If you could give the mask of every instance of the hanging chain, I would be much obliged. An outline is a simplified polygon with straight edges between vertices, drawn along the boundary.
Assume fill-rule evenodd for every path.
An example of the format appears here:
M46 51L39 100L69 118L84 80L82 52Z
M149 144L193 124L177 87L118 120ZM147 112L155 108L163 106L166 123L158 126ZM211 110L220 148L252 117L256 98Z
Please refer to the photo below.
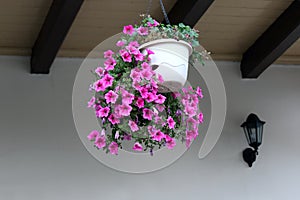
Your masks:
M148 5L146 12L146 14L147 16L151 14L150 13L152 5L152 0L149 0Z
M164 6L162 0L160 0L161 9L162 9L166 23L169 24L170 24L170 21L169 20Z

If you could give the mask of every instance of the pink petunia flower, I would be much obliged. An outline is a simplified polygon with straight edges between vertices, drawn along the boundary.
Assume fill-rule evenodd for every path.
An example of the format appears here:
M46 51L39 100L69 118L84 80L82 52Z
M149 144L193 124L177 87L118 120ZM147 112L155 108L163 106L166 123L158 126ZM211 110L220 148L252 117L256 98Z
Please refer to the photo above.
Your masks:
M132 58L130 53L126 51L124 51L120 53L121 56L124 62L132 62Z
M102 78L105 88L112 86L114 78L110 75L108 74L106 74L103 78L103 80Z
M103 80L97 80L94 84L93 86L96 92L104 91L105 89L106 88Z
M124 46L125 42L121 40L119 40L116 44L116 46L120 47Z
M186 133L186 139L191 140L195 139L198 135L198 134L199 133L194 130L187 130Z
M144 70L147 69L147 71L150 67L151 66L147 63L145 62L144 61L141 65Z
M137 48L138 46L139 48L139 43L136 41L131 41L128 46L133 46Z
M139 91L141 95L143 98L147 98L148 94L148 89L145 87L141 87Z
M137 30L138 34L143 35L141 36L148 35L148 28L146 27L139 27Z
M127 105L131 104L134 99L134 95L130 93L124 89L122 91L122 103L125 104L129 104Z
M97 110L97 116L100 117L107 117L110 111L110 108L108 107L103 107L105 108L101 108L98 112Z
M198 122L193 118L189 118L185 121L187 122L187 127L191 127L192 129L196 129L197 127Z
M140 143L136 142L133 147L132 149L136 151L142 151L143 149L142 145Z
M104 75L104 71L105 71L102 67L98 67L95 69L95 73L99 76L102 77Z
M143 61L144 59L144 55L141 53L139 53L134 56L136 61Z
M150 27L155 27L159 25L159 23L155 20L153 20L152 24L151 22L147 22L147 25Z
M151 109L145 108L143 110L143 118L145 119L152 120L153 112L154 111L149 110Z
M203 98L202 89L199 87L197 87L196 92L197 95L201 98Z
M163 139L165 138L165 134L159 130L157 130L154 134L153 136L152 134L152 139L159 142Z
M174 129L176 123L170 115L167 120L167 123L170 129Z
M147 95L147 97L145 99L148 103L152 102L156 99L157 99L156 95L154 95L154 94L149 92Z
M203 113L201 111L198 116L197 115L199 123L203 123L204 122Z
M132 107L127 104L123 104L118 107L119 109L119 114L122 116L129 116L132 109Z
M156 107L160 113L161 112L165 109L165 106L161 105L156 105Z
M126 48L130 54L135 55L139 54L141 52L134 46L130 45L129 44Z
M131 36L132 35L134 31L134 27L131 25L126 25L128 26L124 26L123 31L124 34L127 34Z
M113 70L116 64L116 60L110 57L107 59L106 59L105 63L104 61L105 69L108 71Z
M187 139L186 140L186 148L189 148L191 144L191 140Z
M96 98L94 96L89 100L88 104L88 108L93 107L95 103Z
M143 108L144 106L144 100L143 99L139 97L136 102L136 106L139 108Z
M192 117L196 115L196 112L195 108L188 105L187 104L184 110L185 113L190 117Z
M106 146L106 140L104 136L99 136L101 137L97 137L94 143L96 147L100 149Z
M91 131L87 137L89 141L90 140L91 142L91 140L95 140L99 135L99 132L96 130L92 130L94 131Z
M129 123L128 124L131 130L131 131L135 132L139 130L139 128L135 122L130 120L129 119Z
M130 75L130 76L134 82L140 82L141 81L141 77L139 72L135 69L132 69Z
M174 138L173 138L168 135L167 134L165 138L166 140L166 145L168 149L172 149L176 146L176 142Z
M116 101L118 97L118 94L111 90L109 92L105 94L106 103L108 104L109 103L113 103L113 105Z
M163 79L162 75L158 74L158 80L160 83L164 83L164 79Z
M166 98L166 97L160 94L159 93L156 97L155 103L162 104L165 102Z
M155 54L152 50L148 49L146 49L147 55L154 55Z
M118 119L117 116L115 114L111 114L108 118L108 119L112 124L116 124L120 123L119 117Z
M146 79L149 80L151 79L153 74L152 73L150 69L143 69L141 72L141 77Z
M104 58L111 58L114 53L112 50L108 50L104 52Z
M140 84L138 83L140 82L134 81L133 80L132 87L139 91L141 88Z
M116 155L118 154L118 144L117 143L113 141L113 143L112 141L108 148L111 154Z

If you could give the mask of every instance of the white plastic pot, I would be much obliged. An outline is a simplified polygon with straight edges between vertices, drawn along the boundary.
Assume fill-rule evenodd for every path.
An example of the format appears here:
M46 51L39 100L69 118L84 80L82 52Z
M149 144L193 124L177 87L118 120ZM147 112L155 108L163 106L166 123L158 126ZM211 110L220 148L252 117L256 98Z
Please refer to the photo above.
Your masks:
M158 39L144 44L140 46L140 48L144 54L147 48L148 49L154 52L154 55L150 55L151 60L150 63L156 73L162 75L164 82L160 87L160 92L175 91L181 89L184 85L187 79L188 71L189 57L192 53L192 49L191 45L186 42L182 40L178 41L174 39Z

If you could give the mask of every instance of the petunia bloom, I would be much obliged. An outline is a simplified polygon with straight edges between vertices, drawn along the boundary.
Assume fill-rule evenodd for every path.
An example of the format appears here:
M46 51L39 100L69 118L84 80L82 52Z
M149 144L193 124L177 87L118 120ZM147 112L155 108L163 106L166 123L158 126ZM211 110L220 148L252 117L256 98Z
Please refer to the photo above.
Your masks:
M165 102L166 98L166 97L160 94L159 93L156 97L155 103L162 104Z
M113 70L116 64L116 60L111 57L107 58L109 59L106 59L105 63L104 61L105 69L108 71Z
M153 112L154 111L149 110L151 109L145 108L143 110L143 118L145 119L152 120Z
M143 61L144 59L144 55L141 53L139 53L134 56L136 61Z
M100 117L107 117L110 111L110 108L108 107L103 107L105 108L101 108L98 112L97 110L97 116Z
M105 85L103 80L101 79L102 80L97 80L94 84L93 86L95 91L97 92L104 91L106 87L105 86L107 85Z
M204 119L203 117L203 113L201 111L198 116L198 119L199 123L203 123Z
M95 103L96 98L94 96L89 100L88 104L88 108L93 107Z
M139 108L143 108L144 106L144 100L143 99L139 97L136 102L136 106Z
M125 42L121 40L117 42L116 45L116 46L120 47L124 46Z
M98 67L95 69L95 73L99 76L102 77L104 75L104 71L105 71L102 67Z
M143 35L141 36L148 35L148 28L146 27L139 27L137 30L138 34Z
M159 25L159 23L155 20L153 20L152 24L151 22L147 22L147 25L150 27L154 27Z
M136 142L133 147L132 149L136 151L142 151L143 149L142 145L140 143Z
M202 91L200 87L197 87L196 92L196 93L200 98L204 98L203 97Z
M124 62L132 62L132 58L130 53L126 51L124 51L120 53L121 56Z
M172 149L176 146L176 142L174 138L173 138L168 135L165 136L166 142L166 146L168 149Z
M163 139L165 138L165 134L159 130L158 130L152 135L152 139L159 142Z
M99 136L101 137L97 137L94 143L96 147L100 149L106 146L106 140L104 136Z
M131 25L127 25L129 26L124 26L123 31L124 34L132 35L134 31L134 27Z
M131 131L135 132L139 130L139 129L137 125L134 121L129 120L129 123L128 124L131 130Z
M110 75L108 74L106 74L103 78L103 80L102 78L105 88L112 86L114 78Z
M94 140L99 136L99 132L97 130L93 130L93 132L92 130L88 136L87 135L88 140Z
M111 143L108 148L111 154L116 155L118 154L118 144L115 142L111 142Z
M104 58L111 58L114 53L112 50L108 50L104 52Z
M174 129L176 123L170 115L167 120L168 125L170 129Z
M122 91L122 103L125 104L129 104L127 105L131 104L134 99L134 95L130 93L124 89Z
M111 114L108 118L108 120L112 123L110 124L114 124L112 125L120 123L119 117L118 119L117 116L115 114Z
M132 69L130 75L130 76L134 82L140 82L141 81L141 77L139 71L135 69Z
M132 109L132 107L126 104L123 104L119 106L119 114L122 116L129 116Z
M105 94L106 103L113 103L113 105L116 101L118 97L118 94L111 90L109 92Z

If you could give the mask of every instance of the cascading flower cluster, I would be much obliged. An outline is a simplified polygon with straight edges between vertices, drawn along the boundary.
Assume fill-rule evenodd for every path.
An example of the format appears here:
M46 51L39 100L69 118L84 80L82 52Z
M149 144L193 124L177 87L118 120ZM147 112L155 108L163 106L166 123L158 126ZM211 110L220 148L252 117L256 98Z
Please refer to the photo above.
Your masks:
M203 97L200 87L193 89L192 87L184 88L179 92L159 93L159 87L164 81L162 76L156 73L149 64L151 55L155 53L148 49L143 50L139 49L141 38L146 38L156 29L163 26L148 16L143 20L141 25L131 25L125 26L123 30L124 36L115 44L121 49L117 52L108 49L104 54L105 59L104 66L96 68L94 72L96 79L90 87L95 93L88 103L88 107L93 108L96 116L101 121L102 127L101 131L94 130L89 133L88 139L93 142L95 147L99 149L103 149L112 154L118 154L119 148L123 148L122 144L123 140L134 141L132 149L136 151L143 151L149 150L151 154L155 148L160 148L165 145L168 149L173 149L176 144L176 140L180 140L185 143L188 148L191 142L198 136L198 125L203 122L203 114L199 110L199 102Z

